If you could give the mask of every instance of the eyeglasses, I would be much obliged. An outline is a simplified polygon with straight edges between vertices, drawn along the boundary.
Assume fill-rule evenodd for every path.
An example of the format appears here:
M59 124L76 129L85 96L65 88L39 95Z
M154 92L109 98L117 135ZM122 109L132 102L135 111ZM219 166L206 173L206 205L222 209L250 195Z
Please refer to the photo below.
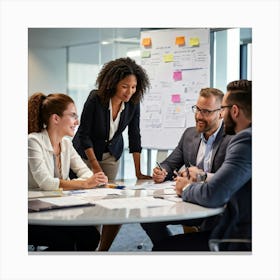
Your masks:
M225 108L230 108L234 105L223 105L225 106L221 106L220 110L221 109L223 112Z
M200 112L202 116L206 116L206 117L212 114L212 113L220 110L220 108L214 110L202 109L201 109L197 106L196 105L192 106L192 108L193 113L195 113L195 114L199 112L199 114Z
M75 113L74 112L72 113L66 113L62 115L68 115L73 118L73 119L78 120L79 116Z

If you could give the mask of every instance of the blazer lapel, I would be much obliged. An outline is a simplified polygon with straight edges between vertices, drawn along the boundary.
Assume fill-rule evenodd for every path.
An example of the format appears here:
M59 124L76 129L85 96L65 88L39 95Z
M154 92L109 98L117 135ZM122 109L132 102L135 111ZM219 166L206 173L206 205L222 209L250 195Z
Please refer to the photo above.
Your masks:
M224 138L224 128L223 130L224 125L222 123L222 125L219 132L218 133L213 144L212 154L211 161L212 162L221 143L221 141L220 141L223 136Z
M200 133L196 132L194 136L193 143L193 148L191 152L190 160L189 164L196 166L196 160L198 151L200 144L201 138Z

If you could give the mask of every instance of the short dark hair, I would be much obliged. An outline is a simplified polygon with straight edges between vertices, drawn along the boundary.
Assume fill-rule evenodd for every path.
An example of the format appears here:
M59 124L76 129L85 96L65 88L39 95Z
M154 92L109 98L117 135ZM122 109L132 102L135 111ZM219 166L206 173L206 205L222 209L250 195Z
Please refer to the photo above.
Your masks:
M250 120L251 120L252 116L252 81L244 79L240 79L242 80L237 80L230 82L227 86L228 95L227 98L227 103L231 105L235 104L242 109L246 117Z
M227 87L227 91L239 90L250 91L251 93L252 89L252 81L244 79L240 79L242 80L236 80L229 83L228 83Z
M233 91L229 91L229 93L227 97L227 103L231 105L233 105L235 104L242 109L247 119L251 120L252 116L252 95L250 90L244 91L246 90L231 90Z
M111 97L115 95L117 87L118 82L130 75L135 75L137 82L136 91L134 95L130 99L132 103L137 104L141 101L145 92L150 86L150 82L147 74L145 70L140 66L132 59L128 57L124 58L120 58L111 61L103 65L103 66L97 77L96 84L98 91L98 95L100 96L102 104L108 104Z

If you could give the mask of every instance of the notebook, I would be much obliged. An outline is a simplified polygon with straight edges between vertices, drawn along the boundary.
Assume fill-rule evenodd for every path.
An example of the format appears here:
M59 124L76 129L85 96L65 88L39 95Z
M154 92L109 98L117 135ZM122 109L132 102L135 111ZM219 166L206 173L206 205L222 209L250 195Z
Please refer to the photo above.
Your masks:
M28 201L28 212L36 212L49 210L66 208L73 207L89 206L93 206L96 205L88 201L83 198L74 196L64 196L62 197L51 197L47 198L33 199Z

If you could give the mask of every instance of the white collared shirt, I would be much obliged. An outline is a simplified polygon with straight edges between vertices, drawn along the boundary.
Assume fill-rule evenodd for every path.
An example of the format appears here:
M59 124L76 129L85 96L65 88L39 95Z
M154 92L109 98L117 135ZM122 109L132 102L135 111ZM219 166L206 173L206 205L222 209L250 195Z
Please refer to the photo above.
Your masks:
M206 140L203 133L201 133L201 139L200 146L198 151L196 165L198 166L206 172L210 172L212 167L212 160L211 162L213 149L213 144L219 131L220 130L222 125L222 120L217 130Z
M118 128L120 119L121 112L125 109L125 104L123 101L122 103L119 111L115 120L113 120L112 111L112 103L111 98L109 103L110 117L110 126L109 139L110 141L113 137Z

